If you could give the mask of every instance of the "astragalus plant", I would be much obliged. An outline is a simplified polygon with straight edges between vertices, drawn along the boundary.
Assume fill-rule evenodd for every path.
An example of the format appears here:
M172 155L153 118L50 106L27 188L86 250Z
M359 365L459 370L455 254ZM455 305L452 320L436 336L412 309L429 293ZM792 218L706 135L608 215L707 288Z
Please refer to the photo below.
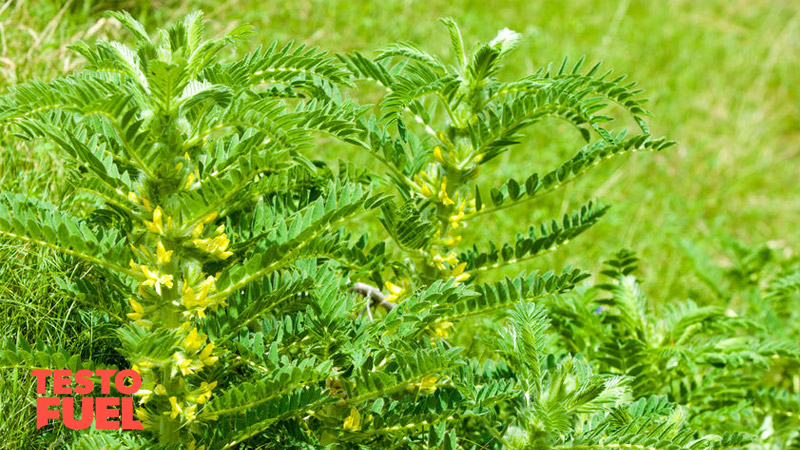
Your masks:
M127 13L112 13L136 39L133 47L117 42L77 43L72 47L86 59L85 69L64 77L14 86L0 101L2 128L20 138L48 140L71 164L72 201L56 206L17 193L0 196L0 234L54 249L87 266L88 275L59 281L83 306L116 327L107 345L118 357L92 362L59 349L58 343L5 341L1 358L8 367L53 369L115 364L136 369L143 377L136 413L146 428L141 431L90 431L63 437L73 448L277 448L419 448L698 449L732 447L746 441L741 435L707 436L686 426L680 408L663 401L632 398L631 377L596 372L583 358L562 351L547 339L548 318L536 301L571 289L588 275L576 269L483 280L477 275L501 266L525 261L561 246L595 222L605 209L592 203L552 224L532 228L513 243L468 250L459 232L467 221L478 225L485 215L535 200L581 175L604 158L635 150L660 150L670 143L650 138L634 86L593 69L547 69L513 83L497 82L495 75L520 36L506 30L468 55L455 23L447 20L458 62L453 67L409 44L392 45L372 60L360 54L334 56L302 46L272 44L230 63L216 60L231 44L250 35L250 28L238 27L221 38L205 40L202 14L196 12L151 35ZM556 170L492 189L486 202L474 183L483 164L522 139L521 130L549 116L568 120L591 142ZM472 350L456 347L450 337L469 332L458 323L475 315L511 312L507 326ZM388 169L378 175L346 164L333 169L315 155L345 145L365 150ZM628 110L642 129L634 137L602 127L610 118L599 114L611 100ZM350 99L363 79L375 79L389 91L375 110ZM358 227L375 216L390 237L377 241ZM445 113L437 116L428 97Z

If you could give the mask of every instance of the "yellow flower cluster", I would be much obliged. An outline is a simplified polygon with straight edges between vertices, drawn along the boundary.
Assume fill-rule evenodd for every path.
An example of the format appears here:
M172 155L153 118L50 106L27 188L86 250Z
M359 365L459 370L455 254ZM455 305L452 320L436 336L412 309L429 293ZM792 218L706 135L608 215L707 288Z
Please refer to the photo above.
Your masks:
M361 415L357 409L351 406L350 414L344 421L343 425L343 429L349 431L361 431Z
M459 202L459 203L456 209L456 214L449 216L449 222L450 226L454 229L458 228L460 225L460 221L465 217L465 212L466 202Z
M466 199L462 199L458 192L451 197L447 190L448 184L448 180L446 175L442 177L441 182L437 183L435 180L437 171L433 170L433 175L428 171L424 171L419 174L414 175L414 180L418 185L423 196L430 200L452 208L450 209L451 213L447 219L450 226L454 229L458 228L466 214L472 207L474 200Z
M175 352L173 355L174 367L178 370L174 370L175 374L179 370L183 376L194 374L205 366L210 366L217 362L218 356L213 356L214 344L212 341L206 345L207 335L198 333L196 328L193 328L188 334L184 340L183 345L183 352ZM191 359L186 355L192 355L196 359Z
M447 188L447 175L443 176L440 182L434 181L438 178L437 173L438 171L431 168L431 170L422 172L413 176L414 180L419 187L422 195L432 200L434 200L446 206L451 206L455 204L455 201L448 195Z
M209 293L216 291L215 283L217 278L209 276L197 285L193 287L186 283L183 285L182 292L181 303L187 310L194 311L200 318L204 318L206 308L213 306L217 303L208 298Z
M464 271L466 267L466 263L462 262L452 269L450 276L455 279L455 284L461 283L469 279L470 275L469 273L465 273Z
M174 251L172 250L167 251L160 240L157 245L157 260L160 265L168 264L171 260L172 255Z
M433 257L433 262L438 269L443 271L450 269L450 277L455 278L455 284L461 283L469 279L470 275L469 273L465 273L466 263L464 262L459 263L457 256L453 251L446 256L437 253Z
M173 372L172 376L176 375L178 371L184 376L193 374L202 369L204 364L198 360L193 360L189 358L182 352L175 352L173 355Z
M205 382L201 382L199 389L193 391L187 396L187 400L199 404L203 404L207 403L210 398L212 394L213 389L217 386L217 382L215 381L210 383Z
M145 297L149 296L143 288L147 286L152 287L159 296L162 295L162 285L169 289L173 288L173 276L169 274L164 274L157 270L153 270L144 264L138 264L131 260L129 264L132 269L137 271L141 271L144 276L145 280L140 283L139 288L139 293Z
M195 420L196 416L197 404L194 404L187 406L186 405L182 406L178 401L176 396L169 397L169 401L171 405L171 411L166 411L162 414L168 415L173 419L177 418L179 415L184 417L187 421L191 422Z
M148 231L153 234L159 235L163 235L166 231L170 231L174 229L173 221L171 216L166 216L166 227L164 224L164 213L161 207L157 206L153 212L152 221L145 221L145 226Z
M171 411L166 411L162 414L169 415L173 420L181 415L186 422L194 422L197 418L197 412L198 406L207 403L211 396L213 390L217 385L217 381L210 383L202 382L199 388L192 391L186 396L185 402L179 402L177 396L169 396L169 400L171 407Z
M441 231L437 230L433 237L433 244L443 245L447 247L452 248L458 246L462 239L462 236L458 235L453 236L449 236L444 239L440 238Z
M217 382L208 383L203 381L199 388L192 391L186 396L185 401L181 402L176 395L167 397L170 404L170 410L162 413L169 416L172 420L181 417L187 422L194 422L197 418L198 405L206 404L211 396L213 389L217 386ZM163 385L159 384L152 390L141 389L134 395L142 397L140 404L146 403L152 395L167 396L167 392ZM135 411L137 416L146 426L153 422L149 412L144 408L139 408ZM191 444L189 448L205 449L205 446L198 447Z
M234 254L229 250L230 242L223 225L216 228L208 228L218 216L217 212L208 213L196 220L180 223L186 217L171 210L168 204L158 205L145 197L143 187L139 185L126 195L131 204L143 207L143 224L146 234L140 243L130 245L133 253L130 266L139 280L138 294L128 299L131 309L126 317L143 328L152 328L157 312L163 312L179 336L170 355L155 359L147 355L141 355L132 367L142 375L142 384L136 395L140 405L151 404L137 408L136 414L146 427L157 427L167 417L186 424L198 420L199 406L209 402L218 383L204 381L198 386L192 383L193 375L218 362L219 357L214 355L216 345L194 325L196 319L204 319L207 308L214 308L223 303L224 298L215 298L217 277L203 272L203 261L196 259L195 248L214 259L225 260ZM188 169L189 156L185 155L186 159L173 166L181 191L195 187L200 174ZM178 377L184 379L180 384L160 383L162 377ZM176 306L184 311L177 325L173 320ZM198 446L193 441L190 450L205 450L204 446ZM152 402L152 397L161 397L161 402ZM175 216L176 223L164 208Z
M455 266L458 262L457 256L453 251L446 256L436 253L433 257L433 261L436 266L439 270L444 270L448 268L445 264L451 266Z
M147 211L152 211L153 209L149 202L147 198L143 196L139 196L136 192L129 192L127 196L128 200L135 204L144 206Z
M446 206L450 206L456 203L448 196L447 189L447 176L443 176L438 195L438 199Z
M384 286L389 293L389 294L385 296L385 300L391 302L397 302L405 295L408 290L408 284L405 280L402 287L388 281L384 282Z
M440 146L435 146L433 152L434 158L437 162L441 163L445 163L444 155Z
M220 225L214 232L213 237L207 238L200 238L203 232L204 224L202 223L195 227L192 234L193 239L192 242L197 248L218 258L224 260L231 256L234 253L227 251L230 241L225 233L225 229L224 225Z

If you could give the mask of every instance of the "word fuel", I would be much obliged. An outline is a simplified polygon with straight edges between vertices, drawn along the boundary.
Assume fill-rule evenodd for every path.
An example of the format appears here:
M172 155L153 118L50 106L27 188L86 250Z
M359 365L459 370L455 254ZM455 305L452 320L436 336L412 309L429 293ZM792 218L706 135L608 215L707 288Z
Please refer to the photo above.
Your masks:
M94 420L96 429L143 429L142 423L133 417L133 397L115 397L111 396L97 397L81 397L81 419L75 419L75 402L73 397L54 397L37 397L36 413L37 417L37 429L47 425L50 419L57 420L61 418L68 429L79 430L88 428ZM141 386L141 378L138 372L130 369L120 371L112 370L78 370L73 378L71 370L42 370L32 370L31 376L36 378L37 394L46 394L47 379L53 377L53 395L91 394L95 387L91 376L100 377L101 387L101 394L107 395L111 393L112 376L115 389L122 394L131 395L138 391ZM126 377L133 381L129 387L124 384ZM61 411L50 407L60 407ZM77 385L73 388L73 382ZM117 418L121 420L110 420Z

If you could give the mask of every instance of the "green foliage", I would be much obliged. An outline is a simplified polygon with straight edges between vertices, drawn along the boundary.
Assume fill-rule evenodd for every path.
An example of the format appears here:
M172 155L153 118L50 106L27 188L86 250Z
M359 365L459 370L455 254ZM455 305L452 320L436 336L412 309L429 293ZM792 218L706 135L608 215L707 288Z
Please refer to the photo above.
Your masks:
M291 43L258 49L231 63L217 60L225 48L250 36L249 27L237 27L220 38L206 40L202 13L192 13L152 35L126 12L111 13L135 38L134 48L118 42L75 43L72 48L88 62L83 70L69 76L17 85L1 98L0 126L18 139L47 141L65 156L78 201L63 208L16 193L0 196L0 235L43 246L89 264L98 276L93 282L64 278L59 284L113 327L113 340L95 362L49 344L8 340L0 353L2 364L16 368L92 367L93 363L133 367L144 377L136 415L146 425L142 433L85 432L64 437L72 448L505 448L510 449L567 448L710 449L743 447L753 437L726 427L726 418L743 405L742 424L795 407L796 393L781 386L756 394L744 384L748 367L771 368L774 359L796 360L798 351L790 342L767 339L756 321L728 317L723 309L686 302L660 319L652 315L632 274L633 256L624 252L611 265L613 282L590 292L608 292L608 298L566 296L589 275L578 269L525 273L498 281L490 270L530 260L566 244L594 224L608 209L593 201L561 219L531 228L512 243L461 244L466 223L480 224L485 215L530 203L572 181L609 157L642 150L661 151L672 142L652 138L643 117L648 116L634 83L582 63L547 66L520 80L500 82L501 64L522 37L507 29L469 51L454 20L444 19L456 61L454 66L410 43L390 44L371 59L359 53L337 55ZM529 127L553 117L576 127L587 143L554 171L482 190L476 181L484 164L522 142ZM334 169L313 156L330 141L355 147L382 164L386 173L373 174L344 165ZM506 321L506 327L479 348L457 346L457 339L478 315ZM618 105L639 127L635 133L608 128L610 104ZM358 104L358 85L373 81L387 90L375 106ZM362 221L377 217L390 238L379 242L362 230ZM770 291L778 304L797 287L789 274ZM755 394L766 400L748 405Z
M611 281L576 293L549 299L548 303L560 338L558 342L564 349L584 355L597 371L627 376L635 396L661 395L685 407L683 414L686 423L721 435L740 430L760 430L759 448L781 448L790 440L797 423L794 411L797 392L796 377L784 372L789 368L796 368L800 358L795 323L789 319L768 324L748 306L737 305L712 299L704 307L690 300L669 305L654 311L648 303L634 275L638 261L634 253L623 250L608 262L604 273ZM797 273L791 269L776 276L763 288L751 292L753 302L768 316L775 313L768 300ZM729 277L735 284L745 271L746 282L751 284L755 274L763 271L770 251L747 251L741 247L740 265L757 271L730 270ZM782 300L797 304L797 295Z

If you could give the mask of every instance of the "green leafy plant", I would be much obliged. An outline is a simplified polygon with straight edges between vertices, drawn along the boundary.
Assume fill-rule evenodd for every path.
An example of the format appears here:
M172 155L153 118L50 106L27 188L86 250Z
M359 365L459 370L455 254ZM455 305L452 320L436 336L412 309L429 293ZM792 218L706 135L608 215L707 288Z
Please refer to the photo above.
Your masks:
M342 237L332 225L382 204L386 197L358 184L319 177L313 164L299 153L316 131L346 140L355 130L349 117L359 112L349 105L318 102L314 95L337 83L348 83L349 73L323 54L300 47L268 48L236 64L217 65L215 58L224 47L249 35L249 27L239 27L220 39L203 41L203 16L197 12L161 31L154 41L129 14L113 13L138 40L135 50L116 42L99 42L93 46L80 42L72 47L86 58L90 70L50 82L17 86L4 100L3 122L24 138L49 138L74 164L74 187L91 214L81 219L42 201L5 193L0 204L0 227L5 235L48 247L89 262L104 289L95 291L82 282L66 287L119 321L119 352L144 378L138 415L157 442L183 442L201 431L199 423L227 420L245 437L256 427L268 428L269 421L237 427L236 417L257 407L275 408L288 402L292 410L327 400L315 383L333 374L330 361L305 356L269 376L270 393L250 406L225 407L225 397L219 396L212 409L208 401L218 383L235 374L242 357L220 364L217 360L235 357L214 344L233 340L238 331L323 281L325 272L310 261L334 251ZM277 89L252 89L268 80L275 81L298 79L291 88L313 93L290 109ZM44 352L42 347L30 363L48 368L81 366L80 360L57 351ZM9 343L9 356L15 362L33 356L26 342ZM221 306L227 309L212 326L201 320ZM306 271L292 265L298 260L307 260ZM224 436L225 444L233 447L232 434ZM231 243L228 234L236 232L237 242Z
M272 44L232 62L218 62L222 50L251 33L242 26L220 38L205 40L202 13L193 13L157 32L155 39L127 13L111 13L137 40L134 48L118 42L77 43L72 47L88 61L84 70L55 80L16 85L0 99L0 125L21 139L45 139L69 160L72 201L62 207L10 192L0 196L0 234L55 250L87 265L89 276L58 278L58 284L107 324L103 356L96 362L48 343L8 339L0 356L8 367L22 368L134 367L143 377L136 415L146 424L143 433L91 431L67 437L73 448L559 448L707 449L743 446L749 439L741 433L710 435L687 420L685 408L657 395L635 372L618 366L585 338L566 350L549 339L548 323L563 334L566 312L532 304L573 289L588 274L569 267L557 272L535 272L492 280L489 270L529 260L566 244L598 220L606 209L593 201L559 221L532 228L512 243L467 246L459 232L466 222L519 205L527 205L580 176L606 158L638 150L662 150L672 143L650 137L637 89L623 78L564 64L509 83L497 80L501 63L520 38L508 29L468 53L455 21L445 20L457 60L453 67L409 43L391 45L370 59L358 53L335 57L304 46ZM574 124L588 144L555 170L485 191L475 185L482 165L521 141L523 129L552 116ZM507 326L480 348L461 348L449 337L464 319L511 311ZM336 168L314 157L323 146L354 145L384 165L386 174L375 174L344 163ZM639 135L604 128L611 117L599 114L611 103L619 104L639 124ZM355 87L369 78L387 89L376 107L353 101ZM355 219L376 217L390 238L376 243ZM644 314L634 288L616 304L636 318ZM627 325L648 343L659 342L644 319ZM613 342L619 329L595 323Z
M703 299L707 304L702 306L691 300L671 304L659 310L651 308L635 276L638 260L632 252L623 249L608 261L603 272L610 282L546 300L559 336L559 347L583 355L597 372L628 377L635 397L662 396L684 407L685 421L695 427L723 434L743 430L760 430L761 448L782 448L791 441L796 421L793 412L798 387L785 384L794 378L784 370L797 366L800 354L796 331L790 323L763 319L775 316L774 306L798 301L788 297L796 273L785 273L769 283L766 290L760 289L747 295L765 312L755 314L751 306L735 305L719 299ZM736 269L729 271L732 281L741 280L741 269L771 253L762 250L742 255ZM747 281L752 283L754 271L745 271ZM730 292L748 292L740 288Z
M408 251L411 262L403 278L423 284L450 276L460 281L493 269L534 259L567 243L596 222L608 209L591 200L570 214L520 233L515 242L488 243L488 250L462 244L462 223L483 220L484 216L515 207L530 207L537 200L582 176L605 159L636 151L661 151L674 143L665 139L653 139L643 118L648 115L635 82L627 82L625 76L613 76L611 71L601 72L599 63L583 72L584 59L569 67L566 60L556 68L548 66L516 81L502 81L497 78L503 63L522 36L505 28L490 42L477 44L470 53L455 22L444 18L451 40L455 64L448 64L411 43L390 44L371 60L358 53L340 57L360 80L379 83L387 91L378 104L379 119L368 123L368 149L389 168L389 175L404 201L401 213L384 214L383 222L397 244ZM523 180L510 179L488 191L477 184L483 165L523 141L523 130L552 117L573 125L587 143L575 155L550 172L533 173ZM625 130L613 132L604 126L613 118L602 114L612 104L620 106L640 127L639 134L631 135ZM395 138L387 137L380 124L396 130ZM414 291L394 286L395 297Z

